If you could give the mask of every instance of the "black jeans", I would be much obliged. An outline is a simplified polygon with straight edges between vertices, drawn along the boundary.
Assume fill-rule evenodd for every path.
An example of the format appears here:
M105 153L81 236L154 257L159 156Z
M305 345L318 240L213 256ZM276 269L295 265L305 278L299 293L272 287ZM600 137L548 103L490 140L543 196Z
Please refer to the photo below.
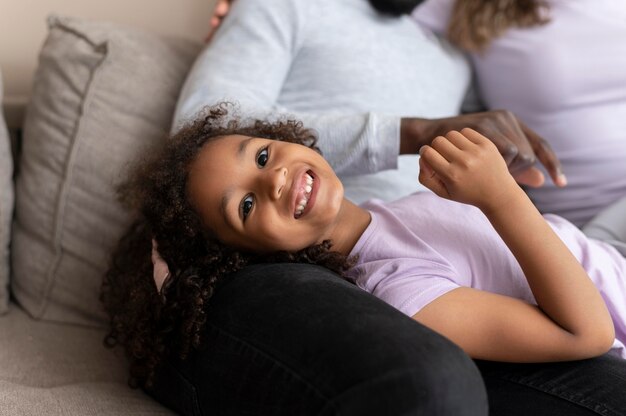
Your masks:
M184 415L446 415L569 415L626 415L626 361L607 356L581 362L544 365L512 365L472 361L455 345L375 298L320 267L298 264L273 264L252 266L232 276L216 293L211 302L204 347L184 361L171 360L162 366L149 393L162 403Z

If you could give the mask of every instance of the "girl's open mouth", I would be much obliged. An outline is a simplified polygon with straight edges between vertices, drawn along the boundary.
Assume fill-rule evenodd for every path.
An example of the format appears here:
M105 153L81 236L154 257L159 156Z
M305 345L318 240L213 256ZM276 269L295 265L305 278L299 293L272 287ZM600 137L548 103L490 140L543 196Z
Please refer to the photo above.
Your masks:
M318 185L317 179L312 171L308 170L302 176L299 180L299 189L297 192L294 211L294 218L298 219L307 213L312 207L314 200L313 196L315 195Z

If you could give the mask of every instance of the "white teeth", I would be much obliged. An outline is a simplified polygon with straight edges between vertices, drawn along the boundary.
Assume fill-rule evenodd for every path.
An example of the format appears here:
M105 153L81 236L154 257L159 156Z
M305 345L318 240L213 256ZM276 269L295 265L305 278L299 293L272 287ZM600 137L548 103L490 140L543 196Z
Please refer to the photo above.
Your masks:
M304 188L305 193L300 201L299 201L294 213L296 217L300 216L304 210L308 202L309 197L312 190L312 186L314 181L313 177L306 173L304 174L306 184Z

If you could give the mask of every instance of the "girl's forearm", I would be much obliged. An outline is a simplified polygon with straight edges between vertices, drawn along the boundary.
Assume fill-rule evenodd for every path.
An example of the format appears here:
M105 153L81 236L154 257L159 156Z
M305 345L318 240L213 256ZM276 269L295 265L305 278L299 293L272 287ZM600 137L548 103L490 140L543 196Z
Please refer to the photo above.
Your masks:
M614 337L614 328L610 315L600 294L582 266L541 215L521 188L515 187L507 196L507 200L500 200L496 207L482 208L485 214L518 261L525 275L539 307L557 324L573 335L573 342L579 342L587 348L609 349Z

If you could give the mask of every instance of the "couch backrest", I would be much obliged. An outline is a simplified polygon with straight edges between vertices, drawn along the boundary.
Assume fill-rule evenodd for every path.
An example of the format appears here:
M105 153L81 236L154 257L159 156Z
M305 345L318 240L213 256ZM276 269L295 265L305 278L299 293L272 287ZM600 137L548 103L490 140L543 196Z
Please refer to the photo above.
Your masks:
M106 319L98 298L102 279L108 266L110 253L132 218L116 200L116 185L123 181L130 165L166 137L180 88L200 47L197 43L165 37L113 24L52 16L49 20L49 35L41 51L32 94L26 115L16 188L15 217L12 240L12 292L19 303L35 318L89 325L103 325Z
M8 287L10 270L9 263L9 247L11 235L11 222L13 209L14 193L12 178L13 176L13 160L8 132L6 128L2 111L0 111L0 315L5 313L8 309L9 291ZM0 69L0 110L3 100L3 88L2 73Z
M26 3L22 0L2 0L0 10L0 27L2 31L0 38L0 56L4 72L5 88L5 115L8 126L13 128L22 124L26 104L31 91L33 77L37 64L37 53L47 35L46 16L52 12L56 12L83 18L105 20L166 36L171 36L198 41L203 40L209 26L209 19L215 0L134 0L130 2L126 0L89 1L77 0L33 1Z

